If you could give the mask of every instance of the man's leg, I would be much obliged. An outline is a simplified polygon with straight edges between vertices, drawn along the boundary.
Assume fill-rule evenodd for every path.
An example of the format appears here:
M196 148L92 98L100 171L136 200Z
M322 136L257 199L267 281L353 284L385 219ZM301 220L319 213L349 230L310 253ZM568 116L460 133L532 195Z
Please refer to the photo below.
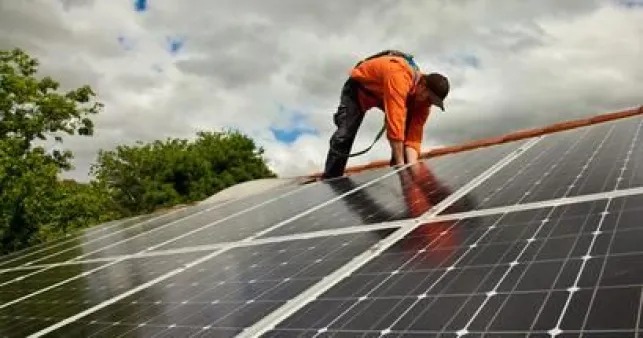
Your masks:
M347 155L350 153L358 130L364 118L364 114L361 110L357 98L357 88L353 81L349 79L345 83L340 96L340 103L334 116L334 123L337 129L330 138L330 148L326 160L324 173L322 178L332 178L342 176L344 172L348 159ZM340 154L333 152L333 149L340 153Z

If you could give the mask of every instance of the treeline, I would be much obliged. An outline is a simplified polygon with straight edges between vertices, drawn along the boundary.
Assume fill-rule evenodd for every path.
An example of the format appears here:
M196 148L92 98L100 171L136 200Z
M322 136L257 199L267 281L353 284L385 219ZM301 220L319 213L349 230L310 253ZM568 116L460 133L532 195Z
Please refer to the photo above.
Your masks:
M72 168L73 154L69 151L47 151L41 144L48 139L62 144L65 136L74 135L91 138L94 131L92 117L101 112L103 107L90 87L85 86L66 92L59 91L59 83L50 77L37 78L39 61L19 49L0 51L0 255L63 236L76 230L112 220L151 212L158 209L201 200L227 187L249 180L276 176L267 166L263 157L263 149L247 136L237 131L200 131L192 141L174 138L146 143L139 142L133 145L122 145L110 150L101 150L90 172L92 178L89 184L60 179L60 174Z

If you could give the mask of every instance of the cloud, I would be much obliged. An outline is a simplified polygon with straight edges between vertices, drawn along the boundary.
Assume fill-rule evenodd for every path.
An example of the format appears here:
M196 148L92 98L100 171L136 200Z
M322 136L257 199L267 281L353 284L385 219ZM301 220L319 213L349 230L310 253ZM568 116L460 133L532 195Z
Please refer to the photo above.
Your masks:
M265 149L270 166L281 175L298 175L322 169L342 85L352 65L361 58L387 48L398 48L412 53L423 70L442 72L450 78L453 90L446 102L447 112L433 111L425 129L424 149L639 105L643 84L642 44L638 43L643 32L643 12L635 1L577 1L443 0L426 2L369 0L304 2L296 0L269 2L257 0L190 1L156 0L139 13L133 1L60 0L56 1L0 0L0 48L22 47L41 60L43 73L56 77L66 89L88 83L97 90L107 109L97 117L95 138L68 138L64 145L75 152L77 169L69 175L83 180L98 148L112 148L118 144L174 137L192 138L197 130L237 128L253 137ZM383 114L376 110L368 111L355 143L354 151L367 147L382 126ZM390 151L384 139L370 153L349 162L355 164L389 157Z

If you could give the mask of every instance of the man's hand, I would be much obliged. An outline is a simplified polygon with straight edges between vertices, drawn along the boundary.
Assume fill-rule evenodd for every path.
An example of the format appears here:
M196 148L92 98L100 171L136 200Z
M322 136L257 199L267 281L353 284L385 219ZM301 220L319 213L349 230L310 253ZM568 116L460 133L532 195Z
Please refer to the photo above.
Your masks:
M414 148L410 147L405 147L406 163L408 164L412 164L417 163L419 158L419 154Z

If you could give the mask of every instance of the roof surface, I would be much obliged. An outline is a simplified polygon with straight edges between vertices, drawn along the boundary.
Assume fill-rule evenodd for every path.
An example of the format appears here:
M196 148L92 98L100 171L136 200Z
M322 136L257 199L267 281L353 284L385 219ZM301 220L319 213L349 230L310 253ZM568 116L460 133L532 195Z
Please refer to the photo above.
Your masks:
M176 209L98 226L60 240L0 258L0 336L17 337L389 337L637 337L643 324L643 222L643 170L643 108L636 109L431 151L420 164L393 170L380 162L351 169L351 176L308 184L262 185L259 191Z

